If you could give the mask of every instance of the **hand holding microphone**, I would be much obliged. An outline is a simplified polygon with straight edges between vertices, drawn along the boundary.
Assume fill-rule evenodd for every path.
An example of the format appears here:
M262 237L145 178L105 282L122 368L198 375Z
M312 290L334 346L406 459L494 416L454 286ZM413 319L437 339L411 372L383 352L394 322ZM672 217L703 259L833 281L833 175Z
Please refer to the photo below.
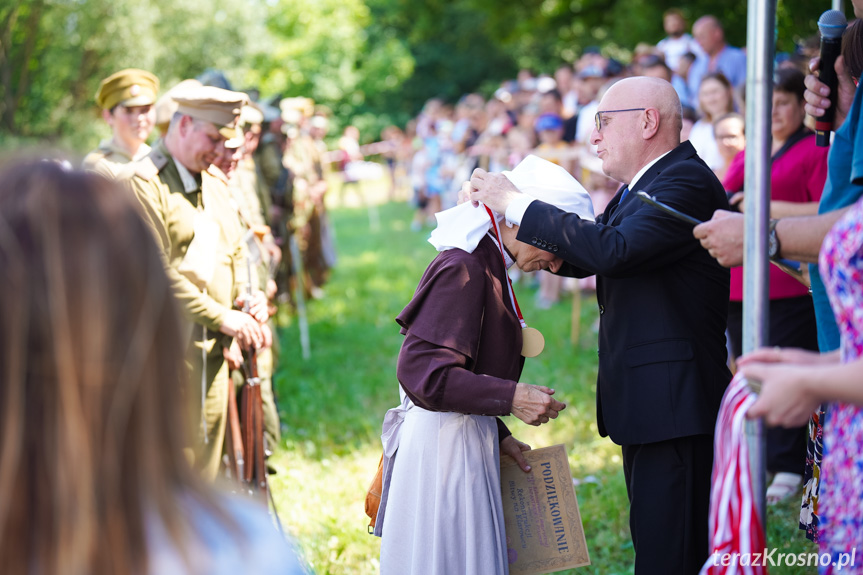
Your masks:
M824 104L825 97L829 99L829 106L813 106L822 113L816 115L816 145L826 147L830 145L831 132L834 126L837 104L838 80L836 64L841 55L842 37L847 26L847 22L844 15L838 10L828 10L823 13L818 21L818 26L821 33L820 66L819 78L821 86L812 81L815 77L807 78L807 87L815 93L818 102L810 102L809 97L806 101L815 104Z

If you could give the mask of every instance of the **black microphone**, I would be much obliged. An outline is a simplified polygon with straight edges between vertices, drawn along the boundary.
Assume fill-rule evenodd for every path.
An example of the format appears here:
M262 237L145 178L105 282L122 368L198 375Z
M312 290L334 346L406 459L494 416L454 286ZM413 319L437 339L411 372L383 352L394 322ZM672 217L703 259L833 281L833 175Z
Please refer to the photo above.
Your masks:
M818 26L821 34L819 79L830 88L830 105L821 117L816 119L816 146L825 147L830 145L832 127L834 119L837 96L837 77L834 66L836 60L841 52L842 37L847 26L847 21L843 13L837 10L826 10L818 20Z

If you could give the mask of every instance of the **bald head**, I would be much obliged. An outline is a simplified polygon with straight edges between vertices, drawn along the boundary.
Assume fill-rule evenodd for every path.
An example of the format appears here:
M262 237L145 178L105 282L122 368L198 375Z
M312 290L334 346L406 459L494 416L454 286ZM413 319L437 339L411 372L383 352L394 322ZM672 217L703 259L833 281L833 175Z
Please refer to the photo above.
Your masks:
M657 137L666 139L675 146L679 143L679 135L682 125L682 109L679 97L671 84L666 80L659 78L641 76L622 79L610 87L603 98L599 109L654 108L659 112L659 127ZM615 102L614 107L606 104L608 98L608 103Z
M597 152L603 163L603 171L611 178L628 184L641 168L679 145L682 122L682 112L679 98L670 83L662 79L640 76L621 80L611 86L603 97L598 107L599 129L594 129L591 135L591 143L597 146Z
M718 19L711 15L707 15L698 19L693 25L692 31L695 39L708 55L714 55L720 52L725 46L724 31L722 26Z

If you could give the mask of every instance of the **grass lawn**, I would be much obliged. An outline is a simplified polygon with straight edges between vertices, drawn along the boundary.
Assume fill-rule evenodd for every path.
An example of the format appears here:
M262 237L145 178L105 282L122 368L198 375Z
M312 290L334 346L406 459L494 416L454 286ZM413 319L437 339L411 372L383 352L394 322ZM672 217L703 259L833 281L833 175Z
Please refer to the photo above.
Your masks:
M436 252L426 241L429 229L413 233L409 228L413 210L405 204L386 204L379 207L380 227L371 233L369 213L363 208L337 208L330 213L337 235L339 261L326 288L326 298L308 303L312 359L302 360L296 319L284 317L280 338L282 351L275 385L285 434L273 461L281 470L271 481L283 525L298 541L306 560L318 574L377 574L380 540L367 534L364 495L380 457L380 426L385 411L399 402L394 368L402 338L393 319L410 299L423 270ZM525 284L515 287L527 322L544 333L547 347L540 357L527 360L521 381L554 387L568 406L559 419L535 429L510 416L506 421L516 436L536 447L564 443L568 451L573 475L582 482L576 488L592 564L571 573L606 575L633 573L633 551L629 536L626 492L621 467L620 448L597 434L595 420L596 334L594 326L597 318L593 294L583 294L579 320L579 341L574 345L571 336L572 298L548 310L537 310L534 305L535 288ZM796 528L796 503L791 502L769 513L768 541L783 553L815 550ZM770 573L815 573L813 568L776 567Z

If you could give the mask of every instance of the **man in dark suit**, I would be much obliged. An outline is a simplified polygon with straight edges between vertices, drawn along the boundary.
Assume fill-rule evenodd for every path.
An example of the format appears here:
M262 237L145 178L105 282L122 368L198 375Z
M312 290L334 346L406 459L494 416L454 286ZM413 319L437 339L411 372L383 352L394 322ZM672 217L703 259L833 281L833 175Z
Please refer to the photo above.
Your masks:
M718 180L688 142L680 144L681 104L671 84L657 78L636 77L617 82L602 97L591 137L607 175L625 184L594 223L521 194L503 175L476 171L471 180L471 200L483 202L519 226L518 239L556 254L567 263L560 273L580 277L597 274L597 293L600 315L597 415L599 431L621 445L630 506L630 522L637 575L696 574L708 557L708 515L715 421L721 397L731 377L726 365L725 334L730 275L692 237L692 226L640 201L634 193L641 190L695 218L707 221L716 209L727 205L726 195Z

